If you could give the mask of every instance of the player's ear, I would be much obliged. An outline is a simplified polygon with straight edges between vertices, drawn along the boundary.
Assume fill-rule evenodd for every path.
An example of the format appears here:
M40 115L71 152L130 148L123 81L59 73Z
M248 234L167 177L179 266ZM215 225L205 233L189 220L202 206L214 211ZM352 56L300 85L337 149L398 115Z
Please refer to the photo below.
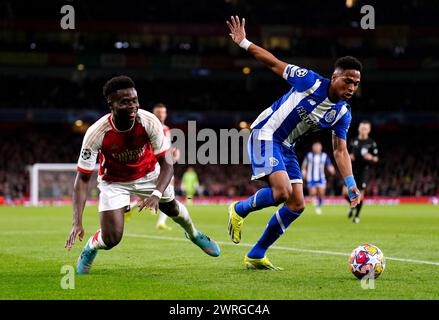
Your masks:
M341 75L342 71L341 69L337 68L333 71L333 73L331 77L331 81L333 81L337 80L337 78Z
M107 104L110 110L113 110L112 102L109 98L107 101Z

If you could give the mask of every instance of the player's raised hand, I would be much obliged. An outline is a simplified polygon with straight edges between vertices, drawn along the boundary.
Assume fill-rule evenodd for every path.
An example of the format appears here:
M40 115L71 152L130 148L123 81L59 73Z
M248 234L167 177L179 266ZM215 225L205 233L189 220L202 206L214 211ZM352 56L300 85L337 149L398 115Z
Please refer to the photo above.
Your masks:
M138 202L138 208L139 212L144 208L150 209L153 213L157 214L158 210L158 207L160 198L154 195L151 196Z
M72 248L75 242L77 236L78 236L80 241L84 240L83 239L84 233L84 229L82 225L78 225L74 224L65 245L65 248L69 250Z
M352 187L349 191L348 193L349 195L351 205L351 208L355 208L361 201L361 194L358 188L356 187Z
M229 34L233 41L239 45L240 44L242 40L246 38L245 25L245 18L243 18L241 22L238 16L231 16L230 18L230 22L226 20L226 23L230 30Z

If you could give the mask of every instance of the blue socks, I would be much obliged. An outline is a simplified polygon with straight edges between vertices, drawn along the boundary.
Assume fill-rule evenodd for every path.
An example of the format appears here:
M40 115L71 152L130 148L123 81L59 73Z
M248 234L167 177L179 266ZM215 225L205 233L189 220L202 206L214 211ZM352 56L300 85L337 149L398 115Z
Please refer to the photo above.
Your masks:
M258 259L263 258L267 250L285 231L288 227L294 220L300 216L300 213L295 212L291 210L284 205L273 215L269 221L267 226L264 232L254 247L250 251L247 255L249 258Z
M267 187L268 188L263 188L259 190L253 195L246 199L247 200L239 201L235 206L235 210L238 215L244 218L251 212L264 208L277 205L274 200L273 193L272 189Z
M320 207L322 206L323 202L323 198L321 197L317 197L317 207L321 208Z
M267 249L280 237L294 220L300 216L300 213L292 211L284 205L271 217L263 234L255 245L247 255L250 258L256 259L263 258ZM235 210L238 215L244 218L251 212L264 208L277 205L274 200L272 189L267 187L259 190L256 193L245 200L238 202L235 206Z

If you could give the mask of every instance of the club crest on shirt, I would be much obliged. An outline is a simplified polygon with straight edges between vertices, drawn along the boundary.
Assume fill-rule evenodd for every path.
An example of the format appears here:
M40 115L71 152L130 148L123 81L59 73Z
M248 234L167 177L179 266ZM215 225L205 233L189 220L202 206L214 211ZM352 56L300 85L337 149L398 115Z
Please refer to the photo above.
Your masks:
M88 149L83 149L82 154L81 156L83 160L87 160L91 158L91 149L86 148Z
M299 77L304 77L308 72L308 70L304 68L298 68L300 69L296 70L296 75Z
M336 114L336 110L330 110L329 113L328 111L324 117L324 120L329 123L333 122L335 119Z
M272 157L269 158L269 163L271 167L274 167L278 165L279 163L279 162L276 158Z

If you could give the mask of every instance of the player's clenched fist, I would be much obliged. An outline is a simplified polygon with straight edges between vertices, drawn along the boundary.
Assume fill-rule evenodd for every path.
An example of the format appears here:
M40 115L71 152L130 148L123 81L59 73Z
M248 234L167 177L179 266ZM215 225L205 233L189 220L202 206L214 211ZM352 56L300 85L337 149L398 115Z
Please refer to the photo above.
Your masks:
M243 18L241 22L238 16L231 16L230 18L230 22L226 20L226 23L229 28L231 33L229 33L229 34L233 41L239 45L243 39L244 40L246 38L245 27L245 18Z

